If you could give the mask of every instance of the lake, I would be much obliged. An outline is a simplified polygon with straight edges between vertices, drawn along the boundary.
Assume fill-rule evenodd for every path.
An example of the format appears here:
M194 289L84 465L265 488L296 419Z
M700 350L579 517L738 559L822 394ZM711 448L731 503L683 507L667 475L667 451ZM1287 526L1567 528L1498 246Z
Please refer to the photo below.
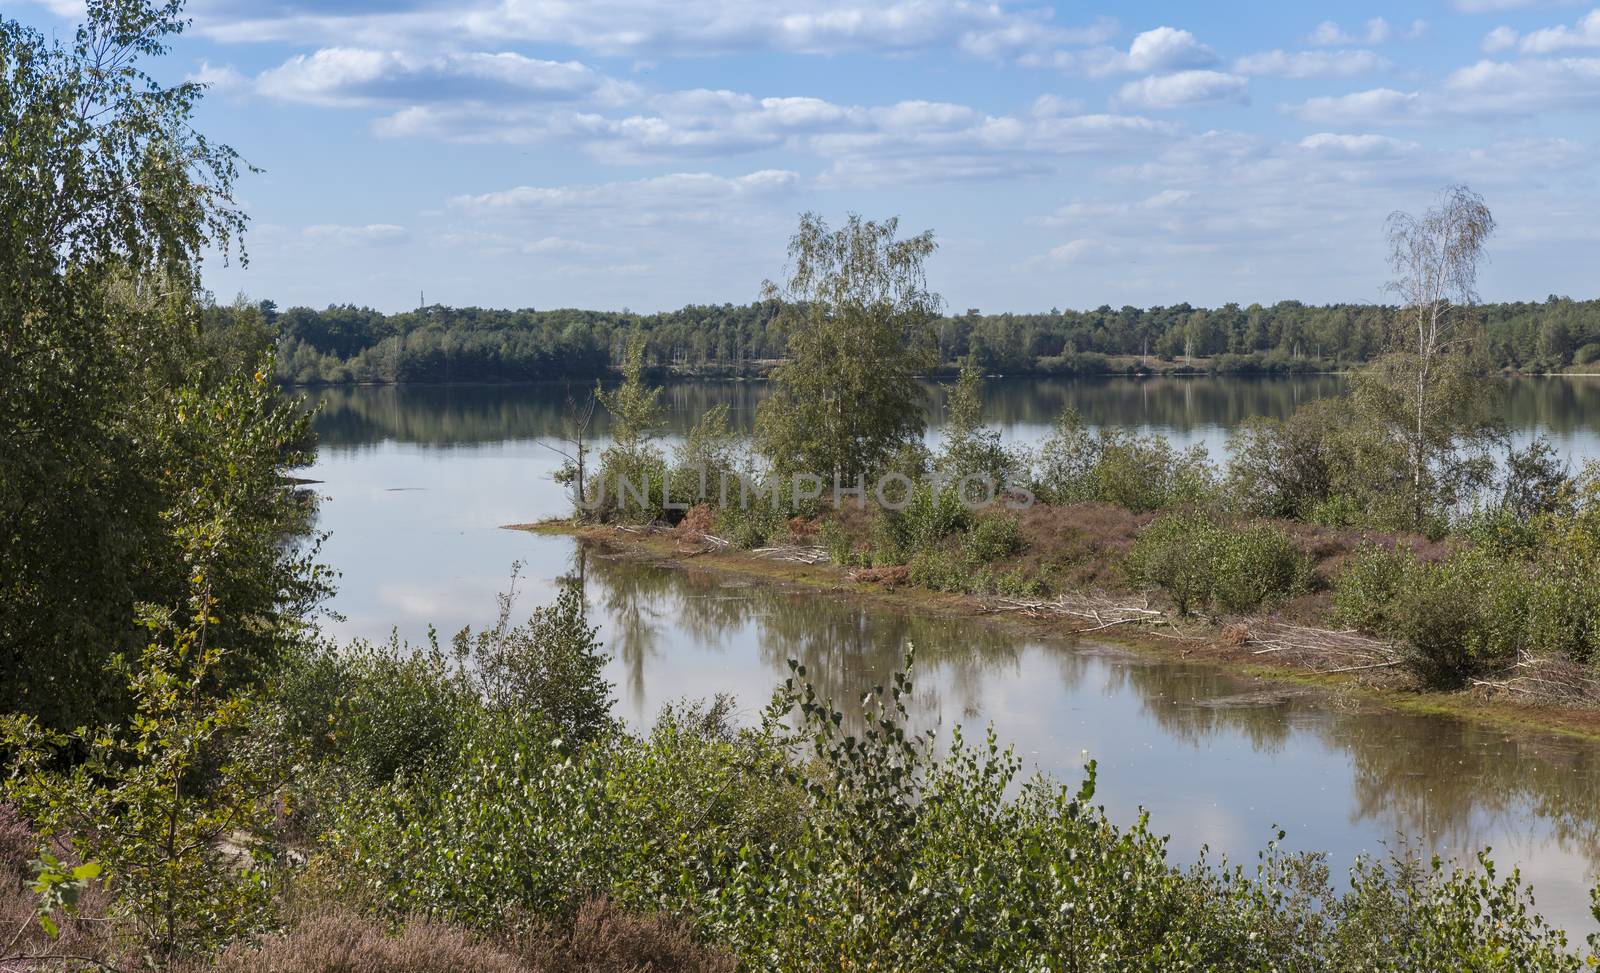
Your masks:
M562 460L548 447L573 387L525 386L335 388L315 391L322 452L309 477L320 481L323 560L343 573L323 630L338 638L421 638L491 621L517 562L522 609L546 602L564 577L580 578L612 659L608 667L623 718L647 727L663 703L733 693L744 716L754 718L795 658L842 707L889 675L912 643L919 659L912 717L943 732L960 723L971 739L990 723L1030 767L1076 784L1086 759L1099 761L1099 801L1124 823L1145 808L1181 863L1203 848L1248 861L1282 827L1290 849L1327 850L1337 871L1355 855L1406 841L1418 850L1463 858L1488 845L1501 865L1517 864L1534 884L1541 912L1572 931L1590 930L1589 891L1600 876L1600 745L1436 716L1403 714L1343 697L1240 678L1211 667L1158 661L1100 643L1021 637L975 620L919 617L801 591L600 556L563 539L500 529L567 511L567 497L551 476ZM1286 379L1206 378L994 381L986 396L985 415L1013 444L1037 443L1063 408L1075 407L1090 423L1165 434L1181 445L1203 444L1221 459L1229 431L1251 415L1285 416L1303 402L1340 391L1342 378L1316 376ZM1502 411L1516 439L1545 434L1575 462L1600 457L1600 380L1526 379L1501 383ZM675 383L664 392L676 437L712 404L729 403L736 425L746 428L767 388L763 383ZM937 438L939 408L930 404L930 439Z

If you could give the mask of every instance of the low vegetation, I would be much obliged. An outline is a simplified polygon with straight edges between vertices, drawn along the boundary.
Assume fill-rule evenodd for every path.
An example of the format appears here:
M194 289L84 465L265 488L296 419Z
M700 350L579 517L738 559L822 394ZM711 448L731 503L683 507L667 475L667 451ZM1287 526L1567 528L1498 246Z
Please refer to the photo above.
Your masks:
M849 719L796 662L760 718L737 724L728 698L668 707L648 729L628 730L614 713L603 648L576 587L515 623L514 584L489 627L421 644L327 644L307 623L328 582L303 545L309 511L287 475L310 458L306 420L272 382L273 307L209 308L198 287L200 254L232 246L245 221L230 197L239 157L190 129L199 86L162 87L138 67L185 27L180 3L111 0L88 4L84 29L64 43L0 20L0 114L8 136L0 172L0 395L1 643L5 781L0 813L1 968L14 971L266 969L284 973L645 970L1579 970L1600 962L1538 917L1521 876L1491 864L1362 858L1338 881L1323 856L1286 854L1272 835L1256 862L1174 862L1152 821L1115 822L1096 804L1096 766L1076 786L1033 776L993 737L936 739L908 728L911 662ZM1496 441L1474 411L1453 349L1428 362L1390 356L1372 375L1417 379L1417 393L1374 379L1346 404L1351 430L1261 427L1229 474L1155 439L1093 432L1069 415L1034 463L978 421L986 342L968 327L946 443L927 450L913 375L951 352L928 335L938 304L920 273L933 239L855 217L837 230L806 216L791 251L795 272L769 305L791 359L757 422L766 456L746 456L713 410L670 458L657 439L663 412L647 371L660 339L548 318L525 347L490 333L457 342L430 325L382 334L297 311L295 345L280 344L286 377L458 377L464 359L524 375L553 363L621 361L624 381L576 411L567 478L586 517L617 523L685 522L753 547L796 534L821 540L840 562L896 571L926 587L1027 595L1078 583L1130 586L1209 615L1261 611L1331 582L1335 611L1409 646L1417 673L1443 685L1545 657L1594 664L1600 475L1567 476L1537 450L1513 455L1496 501L1464 511L1488 481L1481 448ZM1121 326L1100 345L1156 337L1156 354L1284 348L1284 334L1223 341L1192 313L1158 336ZM891 472L904 479L904 508L828 513L820 485ZM1325 576L1309 521L1392 535ZM740 473L763 500L685 508L668 496L710 473ZM1094 361L1070 337L1075 324L1028 351L1063 369ZM962 478L979 473L1005 481L986 510L965 505ZM612 414L611 438L590 468L587 422L596 403ZM590 492L589 477L632 481L634 491ZM1272 483L1268 510L1238 484ZM839 388L871 407L850 415ZM1014 503L1031 491L1056 505Z
M248 868L212 860L165 896L150 896L134 862L173 863L171 844L154 832L122 836L117 854L73 831L31 834L10 818L8 865L24 881L42 866L19 864L38 841L62 853L43 869L30 910L56 931L100 919L94 938L72 939L79 956L123 967L271 969L287 973L424 973L467 966L483 970L982 969L1581 970L1576 945L1538 919L1520 875L1498 873L1487 857L1462 869L1400 857L1360 859L1340 882L1320 855L1282 852L1274 835L1255 863L1172 862L1150 821L1117 824L1095 805L1095 765L1076 786L1021 774L1022 761L990 736L938 742L907 728L911 665L870 694L859 726L817 695L798 664L757 722L734 725L729 700L666 708L647 733L630 733L606 716L611 692L594 665L552 666L551 660L604 657L566 596L522 626L498 625L442 646L310 647L267 688L208 697L206 769L191 764L184 786L127 786L121 795L135 808L237 807L238 779L268 780L280 754L293 753L298 769L271 789L276 811L252 801L225 837L191 858L231 854ZM36 821L42 805L83 806L102 788L82 774L38 765L10 791ZM157 732L145 752L155 768L194 751L192 740ZM164 685L176 674L174 656L157 652L143 660L136 683ZM17 935L34 957L68 954L31 921ZM227 715L247 709L264 715L247 731ZM76 894L51 893L57 867Z

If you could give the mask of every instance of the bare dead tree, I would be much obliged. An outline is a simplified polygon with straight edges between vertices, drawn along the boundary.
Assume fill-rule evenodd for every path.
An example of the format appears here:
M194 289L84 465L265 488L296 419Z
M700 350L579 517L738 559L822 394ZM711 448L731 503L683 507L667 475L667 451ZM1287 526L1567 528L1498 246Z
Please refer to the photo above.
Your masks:
M586 466L589 449L589 432L598 399L598 385L596 390L589 392L584 402L580 403L569 397L561 432L554 438L564 446L541 443L567 460L556 475L559 482L572 484L580 511L587 509L588 500L586 488Z
M1430 441L1427 431L1429 392L1439 357L1446 352L1456 335L1458 310L1477 302L1476 276L1486 241L1496 224L1482 197L1463 184L1442 189L1433 207L1419 217L1396 211L1385 222L1394 277L1387 287L1400 301L1406 349L1415 356L1415 425L1409 446L1414 494L1420 504Z

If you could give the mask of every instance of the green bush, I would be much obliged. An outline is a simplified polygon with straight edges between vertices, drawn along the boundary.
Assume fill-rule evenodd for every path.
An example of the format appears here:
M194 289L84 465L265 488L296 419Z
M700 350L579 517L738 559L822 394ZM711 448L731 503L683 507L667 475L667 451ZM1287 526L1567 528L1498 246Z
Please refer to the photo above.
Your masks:
M857 549L856 537L842 524L834 519L824 522L819 532L819 540L833 563L842 566L865 566L870 557Z
M1305 589L1309 583L1309 563L1284 532L1268 524L1228 525L1200 512L1164 515L1142 531L1127 559L1126 569L1132 583L1165 590L1182 615L1197 607L1217 613L1242 613Z
M1394 622L1395 604L1400 588L1416 565L1415 555L1409 547L1386 548L1370 543L1363 543L1348 558L1333 582L1333 622L1375 633L1383 633L1390 630Z
M1594 570L1576 543L1550 549L1541 546L1530 558L1506 553L1500 546L1476 546L1459 549L1437 563L1419 562L1407 548L1389 552L1371 545L1358 550L1334 582L1334 620L1398 640L1404 648L1409 667L1427 684L1444 688L1458 688L1477 675L1535 655L1557 653L1580 663L1593 659L1600 648L1600 590L1594 583Z
M1023 549L1023 540L1019 523L1015 516L1001 511L989 511L975 518L960 540L962 551L980 563L988 563L1011 557Z
M576 583L566 583L551 606L535 609L527 623L513 627L510 618L514 597L510 592L501 596L499 618L494 626L476 634L464 628L453 640L457 656L470 660L470 684L488 707L494 711L539 712L564 738L586 742L612 729L612 685L602 677L607 658L588 620L583 591Z
M904 701L913 689L906 672L872 693L859 725L817 697L802 666L794 668L758 727L735 731L718 715L726 709L668 712L645 738L619 733L577 749L558 743L541 720L477 720L456 761L427 775L355 793L315 864L376 900L392 918L425 916L495 931L510 919L560 921L590 894L605 894L622 909L680 915L697 936L734 953L748 969L814 971L818 956L841 968L943 971L952 969L1371 970L1576 970L1563 936L1534 916L1519 876L1498 877L1486 859L1469 872L1402 858L1357 861L1346 892L1335 891L1322 858L1268 849L1255 869L1174 866L1145 820L1120 828L1094 806L1095 768L1076 790L1021 774L1021 761L989 736L974 746L957 731L948 748L908 730Z
M1186 503L1200 503L1215 491L1215 474L1201 446L1177 453L1164 436L1135 436L1119 431L1103 429L1093 435L1077 412L1069 409L1058 418L1054 431L1042 447L1032 489L1046 503L1065 504L1096 501L1115 504L1140 513Z
M770 500L751 498L748 503L736 503L730 498L729 504L715 508L714 521L717 531L735 546L746 550L763 547L787 536L789 520L786 510L781 504L774 506Z
M1573 365L1588 366L1600 361L1600 342L1591 342L1579 347L1573 355Z
M903 509L879 509L873 526L873 561L880 565L905 564L916 554L932 550L947 537L966 528L972 521L971 511L961 502L953 485L937 492L929 483L924 482L914 485Z

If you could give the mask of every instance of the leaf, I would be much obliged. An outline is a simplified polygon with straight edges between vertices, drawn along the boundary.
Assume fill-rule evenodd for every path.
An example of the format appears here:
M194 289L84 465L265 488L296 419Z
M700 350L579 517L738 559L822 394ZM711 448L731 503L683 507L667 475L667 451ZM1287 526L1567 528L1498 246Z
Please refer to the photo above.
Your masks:
M97 862L87 862L72 869L72 878L77 881L88 881L99 877L102 871L102 866Z

